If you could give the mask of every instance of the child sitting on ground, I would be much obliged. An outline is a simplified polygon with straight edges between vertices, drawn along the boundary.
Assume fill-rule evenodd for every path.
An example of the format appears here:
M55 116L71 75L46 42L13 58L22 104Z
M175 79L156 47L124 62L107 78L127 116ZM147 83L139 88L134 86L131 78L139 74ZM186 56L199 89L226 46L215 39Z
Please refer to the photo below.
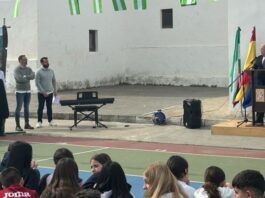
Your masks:
M12 167L9 167L2 171L0 175L0 181L3 187L3 190L0 191L0 198L15 198L13 197L20 198L36 198L38 197L36 191L23 187L24 181L20 174L18 170Z

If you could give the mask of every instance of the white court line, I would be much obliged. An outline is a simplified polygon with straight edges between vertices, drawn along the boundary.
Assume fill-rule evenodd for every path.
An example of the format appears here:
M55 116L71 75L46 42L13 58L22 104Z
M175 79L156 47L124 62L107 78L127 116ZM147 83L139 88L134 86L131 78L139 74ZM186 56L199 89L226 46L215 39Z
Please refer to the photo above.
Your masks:
M143 149L129 148L110 147L109 147L110 149L125 150L133 151L148 152L164 153L175 154L187 155L192 156L192 155L197 156L211 157L224 158L235 158L244 159L263 160L264 162L265 158L250 157L236 156L238 155L233 156L225 155L204 154L189 153L181 152L166 151L154 150ZM80 145L72 144L66 143L68 144L63 144L65 145L81 147L103 147L101 146L92 146ZM40 144L57 144L55 143L49 143L35 142L31 142L29 143ZM158 142L143 142L141 143L147 143L166 144L168 143ZM202 145L191 145L194 146L202 146L206 147L208 146ZM10 140L0 140L0 141L4 141L11 142ZM243 148L229 148L232 149L242 149L243 151ZM264 149L263 149L257 149L255 150L264 151ZM116 140L119 141L130 141L128 140ZM228 149L225 147L217 147L219 148ZM214 146L209 146L211 149L211 147L214 148ZM249 150L254 150L252 149L246 149ZM168 144L173 144L171 143L170 143Z
M104 150L110 148L108 147L102 147L104 148L97 149L86 151L75 153L73 153L74 156L83 154L88 153L99 151ZM36 160L36 162L40 162L52 160L54 158L48 158L44 159Z

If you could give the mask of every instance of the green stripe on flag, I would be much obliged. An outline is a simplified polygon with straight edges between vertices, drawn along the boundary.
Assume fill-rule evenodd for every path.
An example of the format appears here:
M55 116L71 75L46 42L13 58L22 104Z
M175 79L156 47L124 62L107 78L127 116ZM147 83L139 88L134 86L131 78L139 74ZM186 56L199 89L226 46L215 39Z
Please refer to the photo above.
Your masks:
M134 0L134 9L137 10L146 10L147 6L147 0Z
M102 0L93 0L94 13L98 14L101 13L102 13Z
M16 0L15 6L14 9L13 16L14 18L18 17L19 13L20 0Z
M68 0L70 12L71 15L79 15L80 13L79 0Z
M197 0L180 0L181 6L195 5L197 4Z
M124 0L112 0L115 12L116 11L126 10L126 8L127 10L126 5Z
M233 60L232 64L230 68L229 76L230 88L230 95L232 99L232 104L234 101L236 96L239 89L239 81L238 77L241 73L241 68L240 51L240 33L241 29L238 27L236 34L235 41L234 52L233 56Z

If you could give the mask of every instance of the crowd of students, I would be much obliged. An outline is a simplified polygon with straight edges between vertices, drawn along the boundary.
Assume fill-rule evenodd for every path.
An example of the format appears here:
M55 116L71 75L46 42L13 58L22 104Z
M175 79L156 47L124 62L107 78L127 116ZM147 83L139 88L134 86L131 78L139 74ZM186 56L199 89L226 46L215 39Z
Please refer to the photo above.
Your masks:
M53 158L55 166L55 171L51 174L47 174L40 177L40 173L35 162L32 158L32 147L28 142L17 141L9 145L7 152L5 153L0 165L0 183L2 188L0 191L0 198L34 198L38 197L43 198L132 198L136 197L130 192L132 186L127 182L125 174L120 164L112 160L110 156L104 153L96 154L90 159L90 163L92 175L86 181L82 181L79 177L78 172L78 166L71 151L66 148L60 148L55 151ZM232 184L226 183L225 173L221 168L214 166L210 166L205 170L204 179L204 183L199 189L195 189L189 185L189 168L187 160L180 156L174 155L169 158L167 163L157 162L148 166L143 174L144 184L144 198L246 198L264 198L265 184L264 178L262 174L255 170L245 170L237 174L233 179Z

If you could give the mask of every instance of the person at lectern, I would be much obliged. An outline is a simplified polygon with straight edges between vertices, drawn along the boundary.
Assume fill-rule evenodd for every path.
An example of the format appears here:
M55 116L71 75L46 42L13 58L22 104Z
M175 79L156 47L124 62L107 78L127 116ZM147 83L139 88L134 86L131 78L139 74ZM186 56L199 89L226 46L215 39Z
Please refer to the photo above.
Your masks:
M257 57L255 62L253 66L253 69L263 69L265 70L265 44L263 44L260 49L261 55ZM256 126L263 126L264 124L264 112L257 112L256 115L256 121L255 119ZM265 86L265 71L260 71L261 72L257 72L257 85L260 85Z

